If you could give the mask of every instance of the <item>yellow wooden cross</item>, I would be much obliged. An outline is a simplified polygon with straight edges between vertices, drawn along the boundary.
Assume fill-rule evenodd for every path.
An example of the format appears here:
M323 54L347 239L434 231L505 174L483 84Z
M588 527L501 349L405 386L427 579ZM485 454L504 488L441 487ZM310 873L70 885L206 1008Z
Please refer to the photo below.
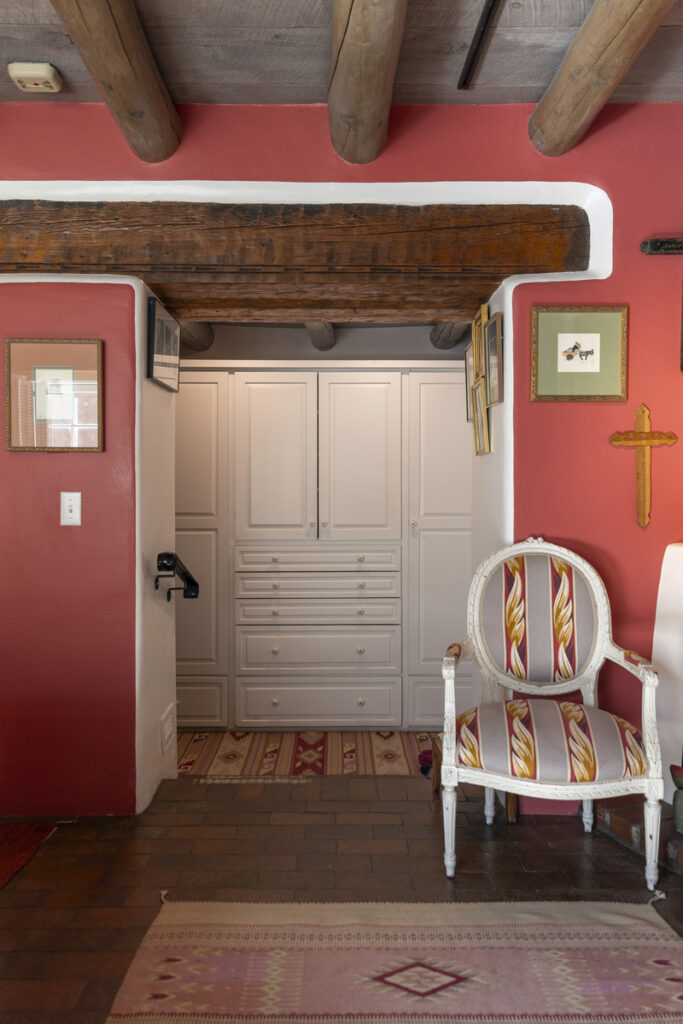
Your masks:
M647 406L641 404L635 414L635 431L613 433L610 437L610 443L616 446L636 447L636 497L637 519L640 526L644 528L650 523L651 501L651 447L666 445L673 445L677 440L676 433L651 431L650 412Z

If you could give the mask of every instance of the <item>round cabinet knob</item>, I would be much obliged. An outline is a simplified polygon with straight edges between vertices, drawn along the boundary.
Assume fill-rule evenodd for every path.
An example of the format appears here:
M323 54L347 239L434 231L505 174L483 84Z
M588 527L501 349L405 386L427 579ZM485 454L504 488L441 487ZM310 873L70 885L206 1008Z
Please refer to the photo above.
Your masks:
M358 647L357 650L358 653L362 655L363 654L365 653L365 648L363 647Z
M321 520L320 525L323 528L327 528L328 524L328 522L326 521L322 521Z
M362 589L366 587L366 583L363 581L362 581L358 583L358 587Z
M359 608L358 611L358 615L364 615L365 611L365 609L363 608Z
M365 560L365 555L361 554L357 556L357 561L362 562Z
M277 582L273 582L272 584L272 588L277 590L278 589L280 588L280 584Z
M309 527L312 528L313 528L317 525L315 521L310 521L309 523Z
M275 698L273 698L271 702L272 706L275 707L279 706L279 699Z
M271 558L271 561L275 563L279 562L279 556L275 555L274 554Z
M279 653L279 649L277 648L273 648L272 650L272 654L274 655L278 655Z
M410 525L413 528L417 527L417 521L415 520L411 520Z
M274 616L278 616L279 614L279 610L277 609L272 609L272 610L271 614Z
M358 698L357 704L360 706L364 706L366 702L364 698L360 698L359 700Z

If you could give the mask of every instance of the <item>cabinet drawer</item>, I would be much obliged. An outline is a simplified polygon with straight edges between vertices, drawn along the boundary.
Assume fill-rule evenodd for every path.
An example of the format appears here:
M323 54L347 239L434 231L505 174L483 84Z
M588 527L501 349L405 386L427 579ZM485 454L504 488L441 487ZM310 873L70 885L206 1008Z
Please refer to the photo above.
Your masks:
M363 626L373 624L401 624L401 604L399 599L384 600L375 598L370 600L339 600L325 599L316 601L304 600L239 600L236 605L236 622L240 624L284 625L289 624L343 624Z
M227 723L227 696L228 682L226 677L214 677L208 676L203 678L177 679L176 693L177 697L177 717L179 726L199 728L210 727L225 727Z
M332 573L328 574L308 573L304 574L238 573L235 577L235 595L239 598L271 597L280 598L353 598L360 597L364 599L380 597L388 598L399 597L401 593L401 573L385 573L373 572L360 575L353 573Z
M314 544L288 547L274 545L267 547L252 547L238 546L235 550L235 570L271 572L278 570L319 571L355 571L359 572L396 571L400 570L401 552L399 545L381 548L358 545L346 548L327 546L323 541Z
M269 722L297 726L301 723L308 725L385 725L399 725L401 720L401 690L400 679L375 680L355 679L331 683L324 686L309 686L293 683L289 684L273 679L256 682L237 678L236 683L236 725L243 726Z
M277 628L238 626L236 630L236 670L238 674L286 673L308 677L316 675L377 673L394 674L401 672L401 630L398 626L354 628L346 626L317 626L305 627L285 626Z

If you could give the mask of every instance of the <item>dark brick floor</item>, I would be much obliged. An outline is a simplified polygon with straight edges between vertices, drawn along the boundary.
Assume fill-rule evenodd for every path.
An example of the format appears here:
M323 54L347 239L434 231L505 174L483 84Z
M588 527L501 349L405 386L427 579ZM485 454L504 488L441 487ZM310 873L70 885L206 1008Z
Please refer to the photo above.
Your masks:
M283 901L366 901L597 900L647 902L643 858L601 834L585 835L579 818L544 816L522 818L509 826L500 807L493 827L485 826L479 791L471 790L459 799L456 878L448 881L443 872L440 809L425 778L329 778L293 783L204 784L190 777L163 783L148 811L136 817L104 817L59 826L30 862L0 892L0 1024L102 1024L131 959L159 907L162 889L170 900ZM663 870L659 883L668 898L655 904L660 914L683 934L683 878Z

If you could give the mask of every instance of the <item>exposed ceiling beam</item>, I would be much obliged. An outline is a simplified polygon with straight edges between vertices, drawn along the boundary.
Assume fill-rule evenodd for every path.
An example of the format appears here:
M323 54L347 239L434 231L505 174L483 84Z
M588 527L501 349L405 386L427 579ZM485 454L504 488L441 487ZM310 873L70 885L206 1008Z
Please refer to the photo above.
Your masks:
M73 202L9 200L0 202L0 272L122 273L140 276L179 321L428 323L471 320L504 279L512 275L577 271L588 267L589 230L586 212L575 206L516 205L272 204L232 204L189 202Z
M333 0L331 55L328 94L328 108L331 140L336 152L349 162L359 164L370 162L380 154L385 144L395 76L406 18L407 0Z
M167 160L178 148L182 133L180 118L167 91L148 44L133 0L51 0L52 5L63 23L93 80L133 153L142 160L153 163Z
M334 347L336 340L334 327L331 322L323 321L308 321L303 324L309 335L312 344L318 351L327 351Z
M471 323L468 321L463 323L447 322L434 324L430 332L430 341L433 346L440 350L446 350L451 349L457 345L463 338L464 334L470 329Z
M672 0L596 0L594 4L570 46L553 80L533 112L529 122L529 136L534 146L545 156L558 156L564 154L579 142L592 122L629 70L673 4Z
M194 351L205 351L211 346L214 340L214 330L212 325L208 323L199 321L185 321L180 324L181 331L180 336L180 342L182 347Z

